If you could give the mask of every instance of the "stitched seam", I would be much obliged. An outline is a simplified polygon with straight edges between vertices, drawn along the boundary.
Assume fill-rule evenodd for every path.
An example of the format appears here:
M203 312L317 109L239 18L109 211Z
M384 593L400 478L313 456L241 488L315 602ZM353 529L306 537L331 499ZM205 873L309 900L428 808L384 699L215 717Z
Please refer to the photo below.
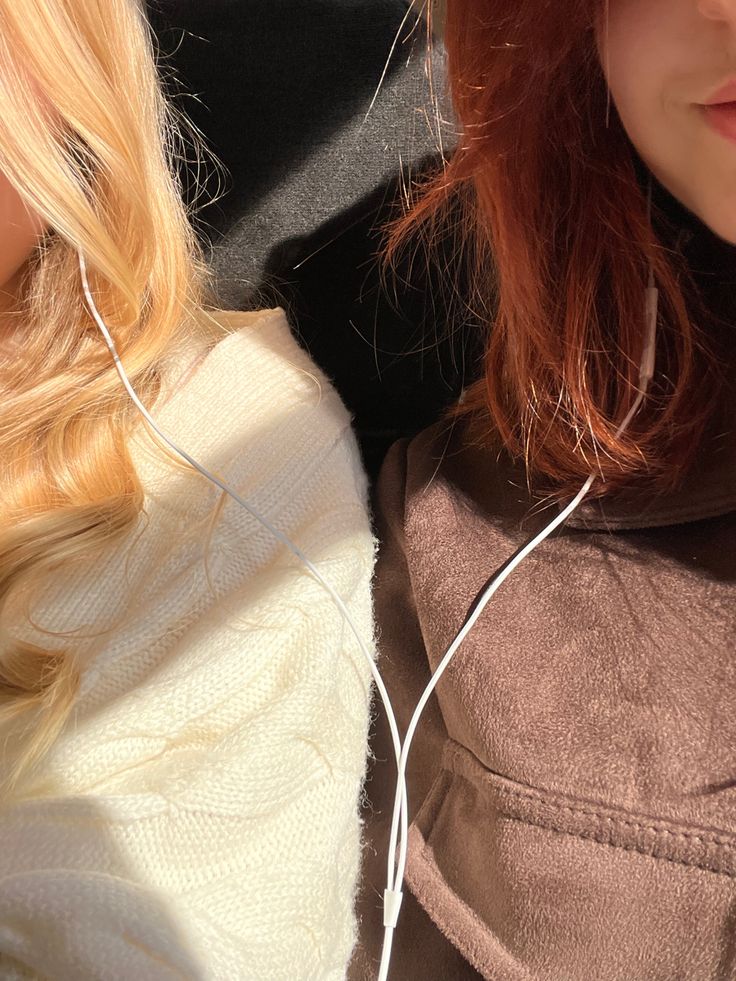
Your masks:
M623 818L615 818L593 809L560 804L544 799L538 799L530 795L519 792L501 788L500 793L505 796L512 797L534 801L571 814L593 817L601 821L605 821L612 825L624 826L637 830L675 838L694 841L706 845L720 848L733 849L733 841L714 835L710 836L686 831L677 831L667 828Z
M635 853L643 857L658 861L662 861L688 868L696 868L702 871L736 880L736 872L706 866L698 862L677 858L670 856L654 854L643 849L634 844L626 844L614 842L607 839L597 837L593 834L580 831L571 831L550 825L526 821L522 818L510 816L513 821L523 824L533 824L558 835L593 841L597 844L608 847Z
M593 817L599 820L604 820L614 825L621 825L640 831L663 835L678 839L694 841L704 845L733 850L736 843L732 838L719 835L675 830L622 817L614 817L592 808L559 803L547 797L529 792L503 787L496 787L492 785L492 789L502 796L524 800L574 815ZM452 771L471 784L472 780L466 772L461 772L455 765L457 761L464 770L467 766L460 754L461 747L453 747Z

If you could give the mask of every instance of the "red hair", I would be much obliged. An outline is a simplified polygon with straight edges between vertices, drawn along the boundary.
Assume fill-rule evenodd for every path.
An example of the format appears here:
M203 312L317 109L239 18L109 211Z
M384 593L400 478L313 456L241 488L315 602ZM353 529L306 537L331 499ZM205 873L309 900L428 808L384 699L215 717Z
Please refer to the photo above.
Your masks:
M602 494L644 475L661 485L673 485L689 463L714 405L715 386L703 378L715 366L693 324L683 292L683 260L658 242L650 222L646 192L637 176L636 155L612 107L597 53L595 22L603 14L604 0L449 0L444 29L450 84L460 130L457 148L443 171L424 186L411 211L391 228L388 251L391 258L418 228L436 228L442 215L460 208L462 247L473 252L470 308L488 327L483 377L470 388L457 412L480 418L513 456L525 458L530 477L560 493L578 488L593 469L602 476L595 490ZM644 294L650 267L660 291L660 318L655 379L648 397L627 433L618 438L615 430L635 398L645 333Z

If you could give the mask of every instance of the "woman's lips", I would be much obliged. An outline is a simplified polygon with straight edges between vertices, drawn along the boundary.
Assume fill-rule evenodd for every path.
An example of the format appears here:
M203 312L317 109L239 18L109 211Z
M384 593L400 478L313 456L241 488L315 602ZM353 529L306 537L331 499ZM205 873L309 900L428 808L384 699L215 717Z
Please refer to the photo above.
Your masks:
M736 79L732 78L712 93L702 105L702 110L708 123L714 131L724 138L736 143Z
M736 79L731 79L716 90L703 102L706 106L736 102Z
M736 101L711 104L703 106L705 117L712 128L721 136L733 142L736 142Z

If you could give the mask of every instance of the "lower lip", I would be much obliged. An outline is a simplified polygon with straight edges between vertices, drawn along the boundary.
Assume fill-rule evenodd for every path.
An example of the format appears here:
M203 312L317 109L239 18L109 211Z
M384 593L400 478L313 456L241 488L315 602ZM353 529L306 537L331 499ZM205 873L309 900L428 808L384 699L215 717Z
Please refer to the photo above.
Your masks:
M714 105L707 105L703 107L706 118L710 125L719 135L732 142L736 142L736 102L730 102Z

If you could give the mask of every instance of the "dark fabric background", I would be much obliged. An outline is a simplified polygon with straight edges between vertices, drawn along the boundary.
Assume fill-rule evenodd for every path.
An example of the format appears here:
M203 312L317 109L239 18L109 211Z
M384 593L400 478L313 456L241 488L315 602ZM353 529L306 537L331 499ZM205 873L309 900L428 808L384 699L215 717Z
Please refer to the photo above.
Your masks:
M354 417L366 464L374 475L391 441L427 426L458 395L475 362L474 334L464 329L449 331L440 274L429 274L423 261L409 262L385 289L378 260L383 225L397 210L402 184L420 170L438 166L438 149L451 143L451 126L437 122L438 112L449 119L448 106L433 107L430 74L436 91L442 91L442 56L437 47L428 63L426 25L409 12L407 0L155 0L149 8L171 93L207 140L230 174L221 199L197 212L198 229L210 248L222 306L284 305L301 342L333 380ZM198 191L207 200L219 191L216 173ZM377 98L369 111L394 42L395 50ZM193 172L185 179L191 201L197 185Z

